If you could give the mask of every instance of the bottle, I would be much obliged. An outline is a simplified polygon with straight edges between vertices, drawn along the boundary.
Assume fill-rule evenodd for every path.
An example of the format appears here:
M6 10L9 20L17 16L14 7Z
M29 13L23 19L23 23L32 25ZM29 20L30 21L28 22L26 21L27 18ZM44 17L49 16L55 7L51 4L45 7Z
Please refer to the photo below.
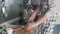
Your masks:
M3 24L2 33L3 34L7 34L6 28L7 30L8 27L6 23L4 26Z
M2 34L2 27L0 25L0 34Z
M4 26L3 24L3 28L4 32L8 27L6 23Z

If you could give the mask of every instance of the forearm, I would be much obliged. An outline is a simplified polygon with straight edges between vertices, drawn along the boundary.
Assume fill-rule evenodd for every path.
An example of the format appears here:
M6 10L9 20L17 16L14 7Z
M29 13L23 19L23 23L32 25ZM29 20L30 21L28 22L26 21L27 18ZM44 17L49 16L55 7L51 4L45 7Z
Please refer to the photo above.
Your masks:
M36 21L37 25L41 24L42 23L47 19L54 15L55 14L56 14L55 10L56 6L55 5L54 0L53 1L51 0L49 0L48 3L49 7L47 8L49 8L45 15L41 18L40 18ZM52 1L53 2L49 2L51 1Z
M34 10L33 14L30 16L29 20L34 20L36 16L39 11L40 8L36 8L38 9Z
M37 11L33 11L35 12L31 15L29 20L34 20L36 15L38 12Z
M45 15L43 17L38 19L35 23L37 24L35 25L39 25L45 21L48 17L49 16Z

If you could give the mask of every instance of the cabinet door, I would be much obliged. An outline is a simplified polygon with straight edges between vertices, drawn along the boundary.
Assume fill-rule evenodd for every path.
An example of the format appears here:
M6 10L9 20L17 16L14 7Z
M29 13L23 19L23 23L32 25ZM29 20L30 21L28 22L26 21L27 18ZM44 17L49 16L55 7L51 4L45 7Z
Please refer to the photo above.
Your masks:
M8 15L8 19L14 18L19 16L20 9L21 9L19 5L21 1L19 0L6 0L5 3L6 11Z
M1 10L2 6L2 1L0 0L0 23L4 22L5 20L5 18L3 17L2 8Z
M5 18L1 9L2 7L2 2L0 0L0 23L3 22L7 21L20 16L19 14L21 9L22 9L20 6L21 3L22 5L22 1L20 0L5 0L5 5L3 6L7 9L4 9L7 11L5 11L7 15L7 18Z

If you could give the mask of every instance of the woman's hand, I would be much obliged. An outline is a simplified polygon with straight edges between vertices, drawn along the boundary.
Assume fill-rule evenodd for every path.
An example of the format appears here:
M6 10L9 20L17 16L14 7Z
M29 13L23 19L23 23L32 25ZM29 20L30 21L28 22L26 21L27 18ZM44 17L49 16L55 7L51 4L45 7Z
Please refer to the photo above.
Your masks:
M26 27L26 30L30 30L36 26L38 25L35 23L28 23Z

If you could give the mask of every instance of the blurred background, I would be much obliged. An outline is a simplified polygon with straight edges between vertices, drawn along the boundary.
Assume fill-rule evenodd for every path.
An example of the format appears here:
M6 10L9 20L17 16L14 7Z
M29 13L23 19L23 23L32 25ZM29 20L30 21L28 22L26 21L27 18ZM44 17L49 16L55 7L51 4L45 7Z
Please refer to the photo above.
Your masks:
M13 27L14 24L16 28L16 25L25 25L26 24L25 20L24 23L20 23L20 19L21 19L22 13L21 15L22 11L25 15L22 15L25 17L22 17L22 18L26 17L26 14L25 13L27 12L24 12L23 11L24 11L25 7L21 4L24 4L22 2L24 1L22 0L0 0L0 26L3 26L5 24L10 25L8 26ZM60 34L60 14L58 15L57 16L54 29L54 34ZM27 1L28 0L26 0L26 1ZM12 23L12 24L11 25L11 23Z

